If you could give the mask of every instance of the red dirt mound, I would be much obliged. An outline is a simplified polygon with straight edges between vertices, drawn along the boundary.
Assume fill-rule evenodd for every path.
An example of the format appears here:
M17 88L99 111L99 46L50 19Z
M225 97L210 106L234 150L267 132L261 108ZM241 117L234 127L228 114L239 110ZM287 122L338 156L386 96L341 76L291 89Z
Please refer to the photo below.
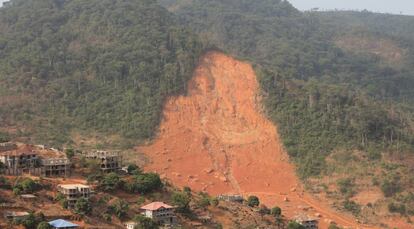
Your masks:
M271 207L274 203L281 206L287 216L292 216L304 210L311 216L319 212L322 216L321 223L325 225L328 219L344 226L357 226L354 220L340 216L327 207L321 207L320 203L303 193L294 171L294 167L290 164L281 144L276 127L260 112L259 86L253 69L251 65L232 58L218 52L210 52L202 58L193 78L189 83L188 95L170 98L165 104L163 120L161 124L158 138L150 145L139 147L138 150L145 153L151 161L146 167L146 171L155 171L179 186L188 186L197 191L206 191L213 195L225 193L239 193L245 195L254 194L260 197L263 202Z

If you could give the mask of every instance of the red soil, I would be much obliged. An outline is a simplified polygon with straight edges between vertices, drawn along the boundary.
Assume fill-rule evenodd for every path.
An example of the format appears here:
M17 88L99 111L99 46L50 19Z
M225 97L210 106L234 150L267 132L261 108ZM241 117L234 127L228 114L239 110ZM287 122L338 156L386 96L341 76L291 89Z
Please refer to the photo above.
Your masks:
M169 98L165 105L163 122L161 123L159 136L151 145L138 147L138 150L145 153L151 161L146 167L146 171L155 171L179 186L189 186L196 191L206 191L213 195L225 193L239 193L245 196L252 194L259 196L262 202L270 206L276 205L281 206L286 216L291 217L305 210L307 214L313 216L318 212L323 216L320 220L321 228L327 228L327 221L331 220L343 226L360 227L351 217L343 216L303 192L295 173L295 168L289 161L286 153L283 149L276 127L260 111L260 98L258 94L259 88L255 73L250 64L242 62L217 52L210 52L202 58L193 78L189 83L188 95ZM288 202L284 201L287 197Z

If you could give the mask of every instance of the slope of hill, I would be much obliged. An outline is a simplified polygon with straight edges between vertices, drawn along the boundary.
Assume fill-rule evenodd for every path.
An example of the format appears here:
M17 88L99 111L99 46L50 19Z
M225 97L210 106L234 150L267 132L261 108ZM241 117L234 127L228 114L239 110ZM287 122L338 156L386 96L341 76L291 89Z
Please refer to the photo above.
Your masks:
M286 150L298 166L298 173L305 181L306 187L320 196L328 196L337 208L349 211L365 220L377 222L399 212L404 216L413 214L411 195L414 189L413 171L414 121L413 105L414 91L413 45L410 26L405 32L402 26L410 23L413 17L401 17L389 15L380 15L363 12L355 14L355 18L344 13L325 15L321 13L299 13L285 1L254 1L254 8L245 7L250 2L241 0L203 1L199 0L162 1L170 10L181 17L182 22L192 27L209 47L216 47L240 58L248 60L255 64L255 69L258 74L263 96L263 101L268 115L278 126ZM256 12L258 8L267 8L271 13ZM374 18L387 18L382 22ZM364 14L370 15L364 19Z
M301 214L321 215L320 222L321 228L327 228L332 220L342 226L361 226L348 215L336 212L310 196L305 194L296 176L294 168L289 162L288 156L284 150L275 126L260 112L260 105L259 86L252 66L248 63L242 62L218 52L209 52L201 60L189 85L187 96L173 97L167 100L158 138L151 145L139 147L138 150L148 155L150 162L145 169L149 171L155 171L181 187L189 186L194 190L207 192L214 195L225 194L240 194L244 196L255 195L267 206L278 206L282 208L288 219Z
M176 23L175 17L166 10L152 1L123 1L97 0L89 1L67 0L12 0L9 5L0 9L0 89L1 103L0 110L2 127L9 126L19 129L17 134L35 137L36 141L58 145L70 142L71 130L82 131L86 133L98 132L136 139L145 139L151 136L159 121L163 99L167 95L178 93L184 90L201 50L201 45L189 31Z

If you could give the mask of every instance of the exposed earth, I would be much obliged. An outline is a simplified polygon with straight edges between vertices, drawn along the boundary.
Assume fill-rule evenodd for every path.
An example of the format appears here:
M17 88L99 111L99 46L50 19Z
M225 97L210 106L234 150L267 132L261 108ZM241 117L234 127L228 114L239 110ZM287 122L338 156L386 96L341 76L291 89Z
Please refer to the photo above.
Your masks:
M270 207L275 205L280 206L287 217L291 217L303 213L313 217L320 217L320 228L328 228L329 222L333 221L342 226L356 228L368 228L368 226L358 224L354 218L344 213L338 213L322 202L304 192L295 173L295 169L283 148L275 125L262 114L260 105L259 87L254 70L249 63L242 62L218 52L209 52L201 59L192 79L189 83L187 95L169 98L165 104L163 117L158 136L151 144L139 147L137 150L146 154L151 161L144 168L148 171L155 171L178 186L188 186L197 191L205 191L213 195L228 194L257 195L263 203Z

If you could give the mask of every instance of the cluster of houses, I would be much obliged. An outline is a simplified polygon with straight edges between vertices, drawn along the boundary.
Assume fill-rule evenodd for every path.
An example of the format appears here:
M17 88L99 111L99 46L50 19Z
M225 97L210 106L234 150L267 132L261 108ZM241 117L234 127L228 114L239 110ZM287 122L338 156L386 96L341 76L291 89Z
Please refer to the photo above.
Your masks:
M158 224L166 226L175 225L177 221L174 211L174 207L169 205L162 202L154 202L143 206L140 208L141 214L151 219ZM62 194L68 203L68 208L70 209L74 208L76 203L78 199L82 198L89 199L93 191L89 185L79 184L62 184L57 187L58 192ZM52 228L76 228L80 227L80 226L72 222L62 219L58 219L49 222ZM28 212L6 212L4 216L7 220L13 221L18 220L23 220L30 215ZM133 229L137 226L137 222L133 221L129 221L124 223L125 228L129 229Z
M0 161L2 165L1 172L4 174L14 176L25 174L36 176L53 177L66 177L71 176L72 164L64 152L51 148L47 148L42 145L31 145L7 142L5 143L0 143ZM172 225L176 224L176 217L174 213L174 207L161 202L154 202L144 206L140 210L142 214L160 225ZM122 157L119 152L96 151L88 152L82 153L82 157L99 161L101 170L106 173L122 171ZM81 198L89 199L93 192L91 186L83 184L61 184L57 186L57 192L63 195L67 202L68 209L73 209L77 201ZM8 211L4 213L4 218L10 221L23 220L30 215L28 212L14 211ZM52 228L79 228L80 226L64 219L58 219L48 222ZM134 221L124 222L125 228L133 229L138 224ZM25 198L30 196L36 198L34 195L21 195Z
M0 161L4 166L2 173L9 175L17 175L28 174L36 176L53 177L67 177L71 175L71 168L72 170L71 162L67 157L65 153L59 150L52 148L47 148L42 145L31 145L9 142L4 143L0 143ZM122 169L122 157L119 152L95 151L83 153L82 156L89 159L95 159L100 161L101 170L105 172L115 172Z
M6 142L7 143L0 143L0 162L4 165L1 172L7 175L15 175L28 174L36 176L53 177L67 177L71 175L72 166L71 162L62 151L40 145L35 146L23 144ZM177 220L174 211L174 207L162 202L153 202L140 208L141 214L151 219L160 225L175 225ZM101 170L106 173L115 172L122 170L122 158L120 154L116 152L98 151L82 153L83 157L99 161ZM89 199L93 191L89 185L79 184L61 184L57 186L57 191L63 195L67 201L68 209L73 209L78 199L82 198ZM307 229L314 229L318 228L318 219L313 218L306 215L298 215L293 220L302 225ZM80 226L72 222L61 219L58 219L48 222L52 228L79 228ZM4 217L9 220L21 220L29 216L29 212L6 212ZM219 195L218 199L223 201L243 203L244 199L242 195ZM134 229L138 222L130 221L124 223L124 227L128 229Z

